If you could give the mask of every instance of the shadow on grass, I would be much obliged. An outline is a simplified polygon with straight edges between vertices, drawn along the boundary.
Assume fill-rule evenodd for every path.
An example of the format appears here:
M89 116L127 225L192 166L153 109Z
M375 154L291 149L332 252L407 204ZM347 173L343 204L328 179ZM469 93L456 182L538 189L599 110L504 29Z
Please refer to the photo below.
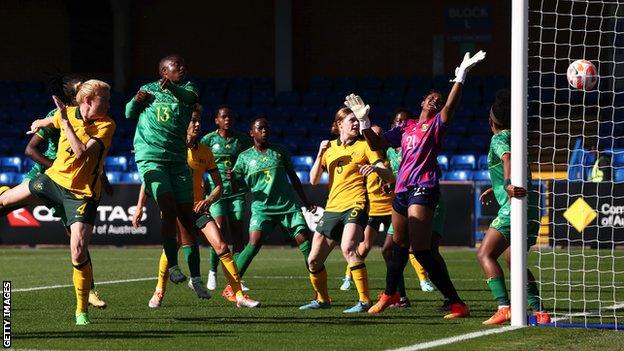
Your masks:
M209 331L205 330L199 331L183 331L161 330L140 330L118 331L108 331L94 330L88 327L86 329L79 331L30 332L20 333L15 333L14 336L17 339L103 339L160 339L181 337L210 337L231 336L233 333L229 331Z
M303 314L299 317L289 316L251 317L227 317L183 318L174 318L182 322L196 323L200 322L244 324L308 324L331 325L381 325L396 324L419 325L434 325L449 324L450 321L444 320L439 316L416 316L412 315L408 316L391 316L387 315L379 316L374 316L362 315L358 317L332 316L314 316L307 312L300 312ZM433 318L439 318L439 321L433 320Z

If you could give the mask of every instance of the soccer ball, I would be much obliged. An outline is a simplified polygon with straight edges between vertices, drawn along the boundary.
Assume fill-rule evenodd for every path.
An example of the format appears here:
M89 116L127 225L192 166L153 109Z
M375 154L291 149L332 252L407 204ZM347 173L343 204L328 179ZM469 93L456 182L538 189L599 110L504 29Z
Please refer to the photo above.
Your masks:
M570 86L576 89L581 89L586 91L593 89L596 84L598 80L598 75L597 70L593 63L587 60L581 59L582 60L577 60L571 63L567 70L567 78Z

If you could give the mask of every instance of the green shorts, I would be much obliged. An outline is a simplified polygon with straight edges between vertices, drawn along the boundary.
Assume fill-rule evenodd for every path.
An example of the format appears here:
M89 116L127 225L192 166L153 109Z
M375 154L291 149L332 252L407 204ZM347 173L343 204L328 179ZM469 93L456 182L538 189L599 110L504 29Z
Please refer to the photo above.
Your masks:
M157 201L160 196L166 193L172 193L177 204L193 203L193 188L191 172L186 163L158 161L138 161L137 166L141 179L145 187L147 194Z
M379 231L380 225L383 224L387 231L391 225L391 215L385 215L383 216L369 216L368 221L368 226L372 226L375 230Z
M199 213L194 213L195 225L198 229L202 229L210 222L214 220L210 214L211 213L203 213L197 214Z
M79 222L94 225L99 201L89 198L78 198L68 190L60 186L51 179L45 174L41 174L28 183L30 192L45 203L49 207L55 209L55 216L59 215L65 227L69 227L74 223Z
M502 234L509 244L511 244L511 222L508 208L507 210L501 209L499 212L497 217L491 222L490 227L496 230ZM537 236L539 231L539 221L535 218L533 219L529 219L527 226L527 250L536 243Z
M242 220L244 212L245 194L240 194L222 198L221 198L212 204L210 208L210 213L213 218L224 216L226 216L233 220Z
M368 215L366 210L361 208L353 208L342 212L331 212L325 211L317 226L316 231L317 232L335 241L341 241L343 230L345 225L351 223L355 223L359 225L364 229L366 227L368 220Z
M249 232L259 231L262 232L262 242L266 241L274 230L275 226L279 224L281 226L285 240L294 240L297 235L303 232L308 232L309 230L301 211L297 211L283 214L276 214L272 215L259 212L252 213L249 226Z
M439 200L434 212L432 227L432 232L442 236L444 231L444 227L446 212L446 208L444 202L441 200ZM391 223L386 235L394 235L394 229Z
M24 176L23 181L28 181L32 180L40 174L41 174L45 172L45 168L41 164L35 163L28 173L27 172Z

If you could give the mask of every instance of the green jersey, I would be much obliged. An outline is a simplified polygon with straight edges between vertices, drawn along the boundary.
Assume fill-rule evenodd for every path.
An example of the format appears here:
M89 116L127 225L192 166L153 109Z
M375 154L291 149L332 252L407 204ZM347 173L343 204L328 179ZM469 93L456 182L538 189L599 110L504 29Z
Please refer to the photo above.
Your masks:
M394 177L396 178L400 165L402 159L401 148L397 149L390 147L389 149L388 147L386 154L390 164Z
M499 216L509 216L510 212L510 203L508 195L505 188L504 164L503 166L502 156L507 153L511 153L511 130L503 130L493 136L491 140L488 156L488 168L495 197L500 207ZM537 218L538 210L538 200L536 192L532 190L531 170L527 170L527 187L528 197L529 219L533 220Z
M158 81L143 85L140 89L152 95L145 104L141 104L132 99L126 106L126 118L138 118L134 140L135 160L140 161L171 161L186 163L187 148L186 143L187 129L190 121L194 103L197 101L198 91L193 83L189 82L178 85L171 83L171 87L162 91Z
M199 143L209 146L212 152L223 182L223 191L222 198L226 198L230 196L242 193L242 191L233 194L231 184L227 177L227 172L232 170L237 161L237 158L241 152L251 147L253 143L251 139L248 135L234 131L232 136L227 138L223 137L216 130L204 136ZM214 187L211 177L207 177L211 187Z
M44 140L48 142L47 148L43 155L50 160L53 161L56 159L58 143L60 136L60 129L52 128L41 128L36 134ZM57 109L53 109L48 113L46 117L49 117L53 116Z
M252 196L251 213L262 213L270 215L282 214L299 211L301 206L289 182L288 173L295 171L291 161L291 155L284 147L274 144L269 144L265 152L258 151L254 146L240 153L232 172L236 180L243 180L251 190Z

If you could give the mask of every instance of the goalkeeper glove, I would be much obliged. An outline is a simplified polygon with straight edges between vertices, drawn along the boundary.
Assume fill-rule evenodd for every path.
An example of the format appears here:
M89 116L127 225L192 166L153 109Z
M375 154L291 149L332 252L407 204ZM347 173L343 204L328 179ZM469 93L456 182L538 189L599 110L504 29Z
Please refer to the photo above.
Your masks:
M486 54L484 51L481 50L472 57L471 58L469 52L466 53L461 63L455 70L455 74L456 76L451 82L463 83L465 79L467 73L472 67L485 58Z
M359 122L360 128L360 133L365 129L370 128L371 124L368 115L371 106L365 104L360 96L353 94L351 94L347 96L346 95L344 105L352 110Z

